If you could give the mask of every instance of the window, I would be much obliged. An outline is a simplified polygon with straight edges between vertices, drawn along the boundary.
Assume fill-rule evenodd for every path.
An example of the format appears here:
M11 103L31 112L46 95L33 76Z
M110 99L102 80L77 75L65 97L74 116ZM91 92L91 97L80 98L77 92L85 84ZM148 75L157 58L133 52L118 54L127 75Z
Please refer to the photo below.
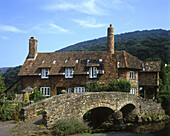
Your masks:
M130 90L130 94L132 94L136 95L137 94L136 89L137 88L131 88Z
M130 71L130 79L135 79L135 72L134 71Z
M74 93L86 92L85 91L85 87L75 87L74 89Z
M68 93L72 93L71 88L68 88Z
M41 86L40 91L44 96L50 96L51 95L51 91L50 87L42 87Z
M41 72L41 78L49 78L49 75L48 77L49 73L49 69L42 69Z
M73 68L65 68L65 78L73 78Z
M89 70L89 77L92 78L97 78L97 67L90 67Z

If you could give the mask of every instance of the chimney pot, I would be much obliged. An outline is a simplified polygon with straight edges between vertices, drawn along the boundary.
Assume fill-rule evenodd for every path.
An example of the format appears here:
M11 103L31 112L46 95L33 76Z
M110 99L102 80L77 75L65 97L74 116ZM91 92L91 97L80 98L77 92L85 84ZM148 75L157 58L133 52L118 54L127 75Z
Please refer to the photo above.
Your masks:
M37 39L33 38L35 37L30 37L29 42L29 53L27 58L30 59L30 58L33 59L36 57L37 53Z
M111 23L109 28L108 26L107 39L107 53L110 54L114 54L114 28L113 28Z

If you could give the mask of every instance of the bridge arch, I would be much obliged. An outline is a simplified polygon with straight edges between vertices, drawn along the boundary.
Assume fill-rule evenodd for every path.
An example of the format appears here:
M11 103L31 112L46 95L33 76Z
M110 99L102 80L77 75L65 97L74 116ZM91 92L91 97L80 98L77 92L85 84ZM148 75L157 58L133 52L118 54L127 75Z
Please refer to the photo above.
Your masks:
M89 106L85 113L82 117L82 119L86 122L88 122L88 125L94 129L98 128L99 129L107 129L112 127L113 125L113 123L115 119L115 114L114 116L115 112L114 107L113 107L110 105L105 103L104 105L102 102L102 105L101 103L99 107L99 105L95 105Z
M96 104L90 105L88 107L83 110L82 111L81 117L82 119L84 115L89 111L93 109L103 107L111 109L113 111L115 111L116 110L114 106L110 104L106 103L100 103Z
M117 110L120 111L121 111L121 109L127 105L133 105L137 110L138 108L138 106L135 102L131 101L129 101L125 102L127 101L124 102L119 105L118 104Z

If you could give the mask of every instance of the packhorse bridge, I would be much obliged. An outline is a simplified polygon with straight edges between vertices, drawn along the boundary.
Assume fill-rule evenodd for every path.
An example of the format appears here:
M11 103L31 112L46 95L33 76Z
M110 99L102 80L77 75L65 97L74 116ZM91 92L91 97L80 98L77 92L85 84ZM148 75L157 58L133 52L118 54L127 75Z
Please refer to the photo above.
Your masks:
M158 113L160 114L165 112L162 108L160 103L157 103L151 100L142 99L141 97L138 97L132 94L120 92L92 92L86 93L88 92L85 93L77 93L65 94L51 97L40 102L38 102L23 108L21 112L22 112L22 116L23 120L25 120L34 116L38 116L36 115L40 112L43 112L43 118L44 124L48 127L52 127L52 126L57 120L70 118L71 117L75 117L79 119L83 119L84 116L87 112L97 108L106 108L112 111L113 111L115 118L121 123L119 124L123 123L123 119L127 113L127 111L129 112L133 112L136 116L139 121L140 117L144 115L148 115Z

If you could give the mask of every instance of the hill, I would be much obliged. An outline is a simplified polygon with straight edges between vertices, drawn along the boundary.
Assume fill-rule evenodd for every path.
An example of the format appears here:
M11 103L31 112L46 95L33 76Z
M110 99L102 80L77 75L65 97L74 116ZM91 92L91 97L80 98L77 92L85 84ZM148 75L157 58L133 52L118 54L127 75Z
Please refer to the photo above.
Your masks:
M149 58L156 59L160 59L167 64L170 59L170 30L166 30L158 29L156 30L152 30L136 31L122 34L116 35L115 36L115 50L125 50L135 56L142 60L151 59ZM78 43L56 51L57 52L62 52L81 51L105 51L107 48L106 44L107 42L107 37L102 37L100 38L91 40Z
M0 68L1 70L2 75L3 74L10 68L14 68L12 67L2 67L4 68Z
M21 66L17 66L13 68L10 68L1 76L5 78L4 81L6 88L7 88L15 82L18 78L18 76L17 75L21 68Z

